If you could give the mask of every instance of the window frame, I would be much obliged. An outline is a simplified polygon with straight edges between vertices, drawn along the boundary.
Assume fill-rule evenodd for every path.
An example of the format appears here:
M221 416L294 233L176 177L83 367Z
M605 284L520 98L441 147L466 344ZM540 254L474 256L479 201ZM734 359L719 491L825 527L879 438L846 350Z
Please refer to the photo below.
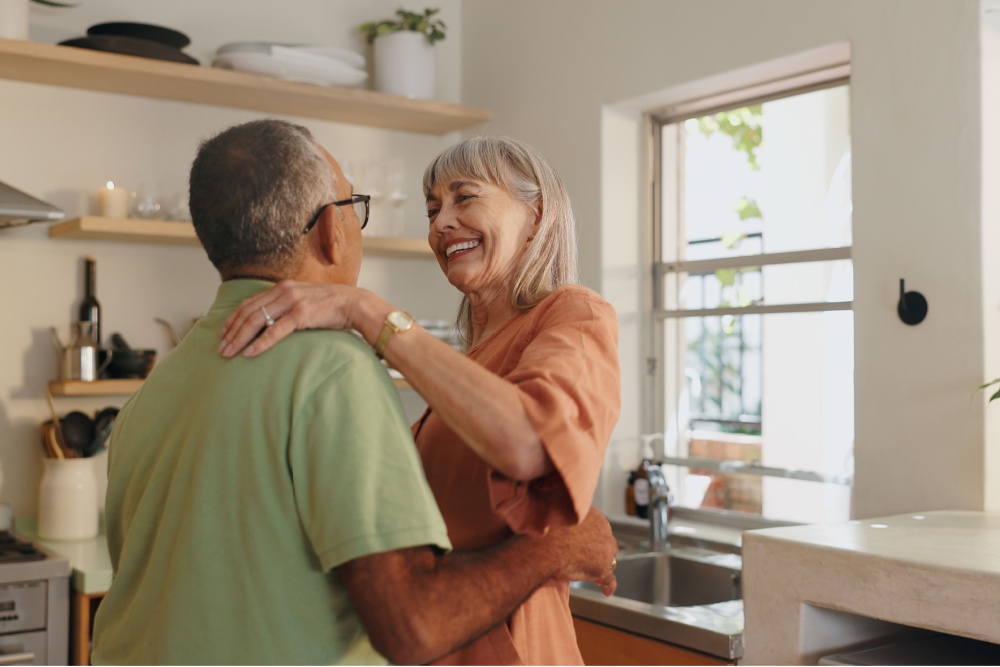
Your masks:
M648 113L651 197L650 218L652 246L650 275L652 282L648 332L649 339L645 387L652 413L645 420L655 435L650 440L660 448L653 454L662 462L674 466L828 483L853 487L854 477L764 466L757 462L720 461L695 457L667 457L666 442L681 441L685 436L677 418L668 423L671 412L668 406L679 404L683 381L668 381L666 368L684 368L686 355L682 327L669 327L670 321L679 322L688 317L817 312L853 310L853 300L699 309L681 309L676 302L676 290L666 289L666 276L682 273L760 267L781 264L852 260L852 246L835 247L703 260L684 260L677 257L664 257L664 235L667 228L673 231L679 253L687 243L681 223L683 206L683 131L673 152L679 159L665 163L666 150L663 131L666 126L718 112L850 84L851 66L847 55L841 60L811 65L804 69L740 86L732 84L725 90L677 102ZM664 201L676 202L672 226L665 224ZM689 512L717 514L720 510L684 508Z

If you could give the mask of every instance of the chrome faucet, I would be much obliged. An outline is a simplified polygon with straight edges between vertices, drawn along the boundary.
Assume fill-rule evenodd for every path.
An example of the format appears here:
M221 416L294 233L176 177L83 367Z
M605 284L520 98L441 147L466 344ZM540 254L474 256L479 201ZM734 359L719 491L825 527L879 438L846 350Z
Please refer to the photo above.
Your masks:
M663 551L669 548L669 524L672 496L664 472L659 464L649 464L646 468L650 493L648 511L650 522L650 548L654 551Z

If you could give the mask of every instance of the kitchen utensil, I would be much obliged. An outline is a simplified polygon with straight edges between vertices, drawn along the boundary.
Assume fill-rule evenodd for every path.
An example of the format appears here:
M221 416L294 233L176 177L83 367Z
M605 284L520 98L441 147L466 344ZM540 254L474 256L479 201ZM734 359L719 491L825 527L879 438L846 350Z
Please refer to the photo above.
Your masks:
M87 456L93 456L104 448L113 426L119 412L118 408L112 407L108 407L98 412L95 417L95 433L94 438L88 449Z
M75 322L71 324L72 336L69 345L63 347L54 326L50 328L54 342L57 346L60 353L60 377L64 380L73 380L92 381L98 379L100 375L108 366L113 359L113 354L111 350L104 350L106 356L103 362L98 363L99 355L101 351L93 337L93 322Z
M132 349L131 347L119 332L112 333L111 340L112 348L116 351L128 351Z
M156 349L129 349L116 351L108 369L108 373L112 378L121 379L131 378L136 379L142 379L147 377L151 371L156 359Z
M56 441L55 428L52 420L50 419L42 423L41 428L43 449L46 457L53 458L58 458L60 448Z
M81 457L85 456L95 436L95 427L94 420L83 412L77 411L71 411L60 420L63 434L67 445Z
M59 42L60 45L148 58L197 65L201 63L178 49L152 40L116 35L93 35L91 36L70 39Z
M132 37L153 41L178 49L188 46L191 42L190 38L185 34L170 28L145 23L127 22L108 22L91 26L87 30L87 35L108 35Z
M61 423L57 414L51 394L47 386L44 392L52 417L53 425L53 431L56 437L55 458L64 458L63 452L66 448L66 442L62 432Z

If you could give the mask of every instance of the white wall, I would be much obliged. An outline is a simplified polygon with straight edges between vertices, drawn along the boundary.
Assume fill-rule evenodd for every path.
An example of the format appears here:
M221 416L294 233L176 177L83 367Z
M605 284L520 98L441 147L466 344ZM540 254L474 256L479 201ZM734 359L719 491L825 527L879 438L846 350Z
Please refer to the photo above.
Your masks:
M535 145L550 158L566 182L579 215L581 257L585 280L615 303L625 317L621 345L625 406L616 438L636 436L641 430L643 331L634 318L644 281L638 270L645 243L635 205L609 201L610 197L644 196L645 188L620 174L640 170L642 157L632 147L642 136L613 113L619 103L751 65L832 44L849 42L852 54L852 106L856 363L856 482L853 513L860 517L916 510L984 507L984 418L981 402L969 398L983 376L983 293L981 281L979 2L970 0L755 0L746 2L659 0L509 0L463 4L463 96L466 103L490 107L496 116L488 131L515 135ZM895 313L899 278L929 299L929 317L914 328L901 323ZM599 496L602 506L613 511L620 506L620 486ZM629 162L618 165L601 161L612 152Z
M152 318L162 316L183 328L210 305L219 279L200 249L120 243L49 240L45 224L36 224L0 232L0 281L3 297L3 322L0 326L0 463L3 473L0 502L12 505L16 516L34 515L41 454L38 426L48 415L42 392L46 382L56 377L57 365L48 330L55 325L65 336L82 291L82 255L94 255L98 261L98 296L102 304L105 335L119 330L132 345L168 351L168 338ZM108 179L130 186L159 183L166 192L185 192L188 167L200 140L228 126L263 114L0 80L0 180L61 206L71 217L91 212L96 189ZM399 5L395 0L286 0L282 3L223 1L84 0L77 8L61 10L32 6L31 39L51 43L84 34L88 25L107 21L132 20L174 27L189 35L193 44L184 51L206 63L218 45L232 41L264 40L320 43L366 52L368 48L354 28L364 21L389 17ZM427 161L458 137L414 135L304 119L293 119L306 125L337 158L406 158L406 235L424 238L427 232L418 178ZM453 319L458 300L433 261L367 259L359 281L422 318ZM434 4L452 28L438 49L439 100L460 100L460 2L448 0ZM56 398L60 413L79 408L87 411L122 402L122 396L87 399Z
M612 299L622 316L623 414L616 437L634 436L642 430L643 327L637 319L647 289L638 258L648 247L639 231L645 191L637 177L643 167L634 113L615 107L619 102L828 44L850 41L853 55L852 100L856 321L857 517L933 508L979 508L984 504L982 404L968 397L984 376L983 307L996 310L996 299L984 299L980 229L981 124L978 0L699 0L507 0L500 2L437 2L451 31L439 50L440 98L492 108L495 117L486 131L520 136L546 152L566 181L579 215L582 265L586 282ZM166 348L166 339L151 318L161 315L178 324L202 311L213 295L216 276L198 249L48 240L43 226L0 232L0 272L5 312L0 334L0 457L5 479L0 498L20 515L32 514L40 465L37 426L47 415L40 391L57 370L46 329L67 327L80 291L79 256L96 254L107 331L120 331L136 345ZM73 215L87 211L89 195L108 177L182 185L198 140L253 113L0 81L0 179L55 202ZM193 38L188 53L204 60L220 43L272 38L364 49L352 26L391 14L398 4L387 0L287 0L283 3L180 0L87 0L69 11L32 7L32 40L51 42L83 34L89 24L113 20L137 20L179 28ZM407 234L423 235L416 179L424 163L455 137L425 137L303 120L338 157L404 155L411 171ZM378 260L365 267L361 282L426 317L451 317L457 300L432 265ZM916 328L900 323L894 312L900 276L929 299L930 317ZM119 399L60 400L61 409L101 407ZM605 508L619 500L619 487L598 497ZM614 177L620 202L600 194ZM622 163L601 161L613 153Z
M982 267L984 334L984 383L1000 377L1000 346L995 343L1000 332L1000 264L996 260L996 252L1000 244L1000 176L1000 131L995 122L983 121L982 221ZM983 0L982 46L983 62L981 77L983 87L982 118L993 120L1000 112L1000 0ZM986 460L983 470L987 480L1000 478L1000 402L995 402L987 409L986 436ZM987 484L986 506L991 509L1000 508L1000 485ZM995 385L988 396L997 390Z

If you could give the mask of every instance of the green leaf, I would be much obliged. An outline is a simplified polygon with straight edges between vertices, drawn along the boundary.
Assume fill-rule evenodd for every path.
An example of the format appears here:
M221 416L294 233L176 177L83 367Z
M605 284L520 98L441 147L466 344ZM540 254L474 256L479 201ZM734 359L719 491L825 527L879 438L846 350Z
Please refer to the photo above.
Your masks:
M744 285L737 289L737 300L740 307L746 307L752 304L753 300L750 294L749 286Z
M715 276L723 289L724 288L734 285L736 271L733 269L719 269L715 271Z
M723 234L719 241L727 248L730 249L734 249L740 241L746 238L746 234L735 231L730 231Z
M756 218L762 219L762 214L755 200L744 197L741 197L737 204L736 210L741 221Z
M998 378L994 380L985 384L984 384L977 389L977 391L981 391L986 388L996 384L1000 383L1000 378Z
M426 8L423 13L412 12L404 9L398 9L395 13L397 18L375 22L367 22L360 25L358 29L365 37L368 43L372 43L376 37L400 31L411 31L424 34L429 44L445 39L446 24L439 19L430 19L441 10L437 8ZM50 2L53 0L34 0L38 2Z

